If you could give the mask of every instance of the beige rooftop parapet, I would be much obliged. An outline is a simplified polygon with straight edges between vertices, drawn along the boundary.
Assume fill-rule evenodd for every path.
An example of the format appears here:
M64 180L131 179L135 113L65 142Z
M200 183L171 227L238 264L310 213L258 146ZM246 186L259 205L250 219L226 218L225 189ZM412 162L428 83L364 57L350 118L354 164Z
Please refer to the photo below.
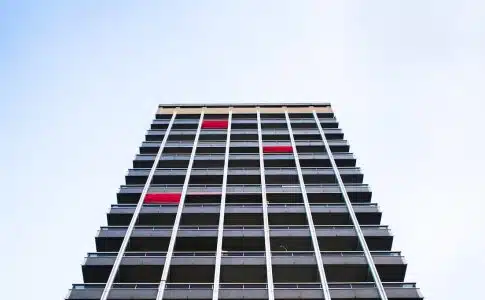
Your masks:
M273 104L269 106L263 106L265 105L257 106L238 106L236 103L235 107L229 105L226 107L209 107L205 109L205 114L228 114L229 110L229 107L232 107L232 112L236 114L239 113L256 113L258 106L261 113L284 113L286 106L289 113L310 113L314 110L318 113L329 113L333 112L329 105L323 106L315 106L310 105L306 106L304 104L300 105L293 104L295 105L286 104L282 103L281 106L277 107ZM160 106L156 114L172 114L176 109L178 112L178 114L201 114L203 106L199 107L175 107L171 106L167 107Z

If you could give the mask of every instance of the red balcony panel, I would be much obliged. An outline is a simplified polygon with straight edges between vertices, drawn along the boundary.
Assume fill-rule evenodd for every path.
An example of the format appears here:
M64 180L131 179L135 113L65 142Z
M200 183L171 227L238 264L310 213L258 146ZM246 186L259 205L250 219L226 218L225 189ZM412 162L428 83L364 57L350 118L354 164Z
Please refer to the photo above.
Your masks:
M292 146L263 146L263 153L292 153L293 151Z
M179 203L181 198L181 193L153 193L151 194L146 194L144 201L144 203L149 203L147 204L154 203L158 203L156 204L165 203Z
M228 127L228 120L203 120L202 124L202 128L205 129L227 129Z

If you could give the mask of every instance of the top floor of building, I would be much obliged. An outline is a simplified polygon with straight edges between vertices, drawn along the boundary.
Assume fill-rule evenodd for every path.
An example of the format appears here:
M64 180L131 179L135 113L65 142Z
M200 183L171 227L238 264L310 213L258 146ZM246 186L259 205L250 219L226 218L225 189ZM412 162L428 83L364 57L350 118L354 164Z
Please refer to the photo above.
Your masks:
M333 117L333 111L329 103L320 103L282 103L278 104L270 103L233 103L208 105L194 104L167 104L159 105L157 112L157 118L162 118L170 116L175 112L178 114L199 116L204 110L204 114L211 115L227 115L230 110L233 114L240 115L247 115L256 114L259 110L260 114L275 115L275 116L283 114L287 112L291 114L310 114L314 112L322 116L329 117Z

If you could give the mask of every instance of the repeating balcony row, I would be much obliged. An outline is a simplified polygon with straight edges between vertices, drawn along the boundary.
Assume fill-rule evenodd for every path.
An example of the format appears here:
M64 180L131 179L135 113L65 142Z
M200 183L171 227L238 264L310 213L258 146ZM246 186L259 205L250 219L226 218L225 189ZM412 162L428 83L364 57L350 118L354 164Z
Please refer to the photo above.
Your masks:
M266 260L264 251L232 252L222 252L220 279L222 283L261 282L266 282ZM305 282L317 280L318 276L317 262L314 251L272 251L271 256L271 262L273 269L273 278L275 282ZM175 252L170 262L169 282L181 282L185 283L196 282L213 282L216 257L216 252ZM160 280L162 270L166 262L166 252L126 252L121 261L117 282L137 283L146 282L156 282ZM320 252L324 265L328 281L341 282L361 282L372 281L368 269L368 263L362 252ZM89 253L83 265L83 275L85 283L102 283L106 282L116 258L117 252L102 252L100 253ZM382 281L403 281L406 269L406 262L399 252L371 252ZM190 272L196 268L199 272ZM287 272L290 267L292 272ZM351 267L353 272L348 272Z
M366 300L377 300L381 299L374 283L329 283L331 299L344 300L359 299ZM317 283L274 284L274 299L325 299L321 285ZM220 299L252 299L257 300L268 299L268 288L266 284L221 284L218 297ZM159 283L145 284L122 284L118 283L113 285L108 299L126 299L155 300L158 293ZM167 284L163 299L212 299L213 288L213 284L182 284L173 283ZM385 291L389 299L395 299L418 300L424 299L420 291L414 283L393 283L383 282ZM104 284L74 284L66 299L73 300L99 300L104 289Z
M335 184L326 184L312 185L306 184L306 190L307 196L310 203L320 202L329 203L342 202L342 194L339 186ZM268 201L277 203L294 202L298 202L302 203L301 190L298 184L290 185L266 185L266 196ZM261 196L262 190L261 185L227 185L226 190L226 200L229 202L253 202L261 202ZM222 192L222 185L204 185L192 184L188 186L186 198L187 203L195 202L220 202L220 196ZM145 185L127 185L121 186L117 195L118 203L137 203ZM351 201L358 202L369 202L371 198L372 193L368 185L360 184L346 184L346 191ZM164 185L152 184L149 188L148 193L181 193L183 185Z
M226 251L265 251L264 226L229 226L225 225L222 234L222 249ZM179 226L174 251L178 252L211 251L216 251L218 236L218 226ZM167 251L172 233L172 226L136 226L129 238L129 242L126 251L135 252L154 252ZM271 250L304 251L314 251L309 226L270 226L269 233L270 233L269 246ZM316 226L317 241L321 251L362 251L354 226ZM100 229L95 239L97 252L118 252L127 230L127 226L107 226ZM371 251L391 251L394 237L387 226L361 226L367 245Z
M315 153L311 154L303 153L298 155L301 167L331 167L329 156L325 153ZM190 154L163 154L161 157L157 167L160 168L183 168L187 167L190 158ZM196 154L194 157L194 168L224 167L224 154ZM285 167L295 167L295 159L293 154L264 154L264 160L265 166L269 168L274 167L280 168ZM260 159L259 154L229 154L229 167L260 167ZM356 160L353 154L349 153L335 153L333 156L338 167L355 167ZM138 154L132 164L134 168L152 168L156 155L150 154Z
M263 225L263 211L262 204L226 203L224 221L225 225ZM270 225L308 225L304 204L268 204L268 220ZM185 204L182 211L181 225L217 225L219 221L220 203L212 204ZM347 207L343 204L312 204L310 208L314 225L352 225ZM142 206L136 225L173 225L179 205L151 204L146 204ZM130 222L136 207L135 203L134 204L113 205L107 215L108 226L127 226ZM381 212L375 204L352 205L360 225L379 225L381 220Z
M230 127L239 129L252 128L257 128L257 118L252 119L233 119ZM261 119L261 124L262 128L287 128L287 123L285 118L279 118L277 119ZM176 119L174 122L174 127L178 128L190 129L197 128L200 119ZM315 119L313 118L302 118L298 119L290 119L293 128L307 128L311 126L316 126ZM319 121L323 128L338 128L338 121L334 118L320 118ZM150 127L153 129L166 129L170 121L170 120L155 119Z
M263 129L262 132L263 135L285 134L289 134L289 129ZM294 129L292 134L320 134L320 130L311 128L309 129ZM227 134L227 129L202 129L200 134ZM258 131L253 129L235 129L231 130L231 134L258 134ZM175 129L170 131L171 134L192 135L196 133L194 130L188 129ZM343 134L342 130L338 128L328 128L323 130L325 134ZM150 130L146 131L148 136L153 135L162 135L166 133L166 130Z
M360 262L360 258L365 256L364 252L360 251L322 251L321 256L330 259L337 259L352 257L350 258L358 257ZM266 256L265 251L226 251L222 250L221 256L229 258L254 257L262 258ZM96 260L90 262L87 260L95 258L109 258L106 262L111 262L111 259L117 256L118 252L89 252L85 260L85 265L94 264L104 264L105 259L100 261ZM314 257L315 255L314 251L271 251L271 257ZM200 257L204 257L215 258L217 252L213 251L204 251L188 252L180 251L178 252L173 252L173 257L189 258ZM391 259L394 260L397 258L404 263L404 258L399 251L371 251L373 258L385 257L385 260ZM165 257L168 252L124 252L124 258L133 257L137 258L154 257ZM181 260L178 264L184 264ZM132 263L136 265L140 263Z
M265 168L266 184L294 184L299 182L297 168ZM260 168L228 168L228 184L260 184ZM205 184L209 183L218 184L222 184L223 168L205 168L203 169L192 169L190 175L191 176L190 183L197 184ZM301 168L305 183L337 183L335 173L332 168ZM168 169L156 169L152 182L154 184L166 183L167 184L183 184L188 169L180 168L174 168ZM339 173L344 183L348 183L361 184L363 180L363 175L360 168L339 168ZM144 184L148 177L150 170L148 167L143 169L130 169L126 176L126 184Z
M294 129L293 133L295 140L321 140L320 132L316 129ZM258 130L236 129L231 131L231 140L258 140ZM282 129L267 129L262 131L263 136L263 140L276 140L289 139L289 131ZM176 129L170 131L169 140L193 140L197 131L194 130L186 130ZM219 140L224 139L227 135L227 130L212 130L202 130L199 139L202 140ZM166 130L148 130L146 137L146 141L161 141L166 133ZM341 129L324 129L325 136L328 140L339 139L343 139L344 135Z
M226 203L225 210L226 213L245 213L262 212L262 203ZM297 203L268 203L268 212L279 213L287 213L291 212L296 213L304 212L304 208L303 204ZM319 203L310 205L311 210L315 212L328 213L335 213L348 212L346 205L342 203ZM187 212L196 213L202 211L207 213L219 211L220 203L185 203L184 208ZM162 204L144 204L140 213L146 212L147 213L169 213L177 211L177 206ZM375 213L380 212L378 205L375 203L353 203L352 206L353 210L357 213ZM112 204L110 210L111 213L132 213L136 207L136 204ZM208 209L208 211L203 210Z
M225 203L225 214L243 214L262 213L263 211L261 203ZM283 214L294 213L296 214L305 213L305 208L303 204L297 203L268 203L268 214ZM220 213L220 203L185 203L183 212L190 214L209 214ZM348 213L347 205L340 203L320 203L318 204L311 204L310 208L313 213L337 214L342 213ZM166 214L176 213L178 209L178 205L154 204L144 204L139 214ZM353 203L352 207L355 213L369 213L380 214L381 212L377 204L373 203L359 204L361 203ZM133 214L137 204L113 204L110 209L109 214Z
M224 237L264 237L264 227L260 225L246 225L244 226L224 225ZM325 237L357 237L356 229L351 225L328 226L324 225L319 225L315 227L316 236ZM310 227L303 225L296 225L290 226L274 225L270 227L270 236L279 237L310 237ZM218 231L218 227L214 225L207 225L203 226L180 226L178 232L178 237L217 237ZM135 226L131 237L143 237L147 238L162 237L170 237L173 229L172 226ZM97 239L106 238L122 238L126 235L127 226L103 226L98 232ZM380 225L361 225L361 229L365 236L382 237L392 237L391 232L388 226Z
M265 121L278 120L285 120L285 113L260 113L260 118ZM240 120L257 120L257 116L256 112L254 113L233 113L232 116L233 121ZM289 113L290 120L310 120L314 119L314 115L311 113ZM199 120L201 114L184 114L180 113L176 115L176 121ZM204 119L211 119L228 120L228 114L204 114ZM335 119L334 113L330 112L319 112L316 116L320 119ZM156 114L155 120L169 120L172 118L172 114Z
M257 123L257 118L255 114L253 118L238 118L233 115L232 122L234 124L246 124ZM280 123L286 123L286 119L283 114L281 117L275 118L269 118L261 117L261 124ZM290 115L290 120L292 124L303 123L314 123L315 119L311 115L310 117L292 118ZM193 123L197 124L199 122L199 118L183 118L177 117L175 120L176 123ZM337 123L337 118L333 117L319 118L320 123ZM166 119L154 119L154 123L161 124L169 124L170 118ZM229 117L220 117L218 118L205 116L204 120L205 119L212 119L227 120Z
M259 145L258 141L231 141L230 146L230 153L259 153ZM224 139L220 141L199 141L197 148L197 153L225 153L226 142ZM164 153L190 153L194 145L192 141L169 141L165 144ZM325 150L323 141L301 140L302 141L295 141L298 153L313 152L324 152ZM148 142L146 141L141 144L140 151L141 154L153 154L157 153L161 145L161 141L154 141ZM329 145L332 152L349 152L350 147L346 140L329 140ZM288 140L276 141L265 141L264 146L284 146L291 145L289 138Z

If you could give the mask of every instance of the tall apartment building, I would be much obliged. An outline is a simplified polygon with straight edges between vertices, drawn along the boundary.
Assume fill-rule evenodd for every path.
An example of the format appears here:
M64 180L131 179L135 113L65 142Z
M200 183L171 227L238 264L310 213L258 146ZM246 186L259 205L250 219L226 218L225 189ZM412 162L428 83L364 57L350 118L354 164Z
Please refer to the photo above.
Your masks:
M393 236L387 225L381 225L381 213L377 204L371 202L371 189L366 184L329 104L292 104L276 105L254 104L235 105L162 105L158 110L123 185L117 195L117 203L112 205L107 216L107 226L101 227L96 237L96 252L89 253L82 267L84 283L74 284L66 299L170 300L237 299L259 300L268 299L424 299L415 284L405 282L406 263L400 252L392 251Z

